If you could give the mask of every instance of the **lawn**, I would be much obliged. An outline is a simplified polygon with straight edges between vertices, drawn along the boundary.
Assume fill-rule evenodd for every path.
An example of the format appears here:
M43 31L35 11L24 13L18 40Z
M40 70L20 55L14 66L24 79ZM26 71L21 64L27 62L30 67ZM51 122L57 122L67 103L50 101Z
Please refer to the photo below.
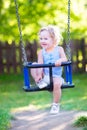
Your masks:
M38 108L45 108L49 106L52 100L52 93L48 92L49 91L37 92L24 92L23 89L23 76L22 74L20 75L0 75L0 107L9 110L11 110L15 108L26 106L31 104L36 106ZM75 88L67 89L63 89L62 92L61 104L61 108L65 110L87 110L87 86L86 88L87 82L87 73L83 74L77 74L73 75L73 81L75 85Z
M7 122L8 120L10 115L8 115L11 111L16 110L14 109L25 107L31 105L35 106L38 109L49 109L50 106L52 101L52 93L48 92L49 91L31 92L24 92L23 89L23 75L21 74L17 75L13 75L9 74L11 75L0 75L0 111L3 111L0 114L6 113L5 114L7 113L7 116L5 116L7 118ZM73 77L73 81L75 85L75 88L67 89L63 89L62 92L62 97L60 102L61 104L61 110L76 110L81 111L79 110L86 111L87 111L87 73L83 73L85 74L74 74ZM0 127L0 130L4 130L5 129L1 129ZM2 120L2 118L0 118L0 120ZM1 125L3 124L0 124ZM0 122L1 123L1 121Z

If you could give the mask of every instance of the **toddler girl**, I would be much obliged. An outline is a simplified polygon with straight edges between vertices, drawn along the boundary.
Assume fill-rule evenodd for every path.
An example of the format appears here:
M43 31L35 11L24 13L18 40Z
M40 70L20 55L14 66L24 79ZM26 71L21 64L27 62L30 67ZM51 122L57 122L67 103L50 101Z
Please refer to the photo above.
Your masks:
M50 112L51 114L55 114L59 112L59 103L61 95L61 85L62 85L64 81L62 77L62 70L61 63L67 61L67 60L64 50L61 46L58 46L58 45L60 42L62 38L62 37L59 30L56 26L50 25L47 26L42 28L41 29L39 32L39 41L42 48L39 52L38 55L38 63L40 64L44 64L55 63L55 66L57 66L57 67L53 67L52 71L53 75L53 101L52 106ZM36 68L38 69L31 69L31 74L39 88L42 88L47 86L47 83L48 85L50 81L49 80L49 68L38 68L40 69Z

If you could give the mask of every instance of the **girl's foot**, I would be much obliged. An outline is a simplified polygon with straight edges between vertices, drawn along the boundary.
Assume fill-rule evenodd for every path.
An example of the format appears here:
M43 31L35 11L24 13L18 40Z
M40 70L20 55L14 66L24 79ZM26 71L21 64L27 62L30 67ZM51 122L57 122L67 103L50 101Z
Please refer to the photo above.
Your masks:
M44 79L41 80L37 83L36 83L39 88L41 89L46 87L47 85L47 83L42 80Z

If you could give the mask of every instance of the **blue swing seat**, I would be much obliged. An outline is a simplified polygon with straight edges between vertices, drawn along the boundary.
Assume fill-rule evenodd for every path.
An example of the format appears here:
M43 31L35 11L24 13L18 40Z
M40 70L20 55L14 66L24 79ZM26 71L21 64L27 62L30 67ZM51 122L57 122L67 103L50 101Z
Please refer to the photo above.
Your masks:
M52 63L48 64L33 64L30 62L26 65L24 65L24 88L23 86L24 91L28 92L43 91L45 90L48 91L46 90L51 91L53 90L53 84L52 71L52 67L55 67L55 64L54 63L50 64ZM37 86L31 86L30 83L29 69L32 68L43 68L41 67L45 68L43 67L48 67L50 71L49 70L50 74L49 72L50 80L50 84L46 87L41 89ZM74 86L74 84L72 82L72 70L71 61L67 61L69 62L64 62L60 65L63 66L64 66L65 76L65 82L61 87L61 89L69 88L73 88Z

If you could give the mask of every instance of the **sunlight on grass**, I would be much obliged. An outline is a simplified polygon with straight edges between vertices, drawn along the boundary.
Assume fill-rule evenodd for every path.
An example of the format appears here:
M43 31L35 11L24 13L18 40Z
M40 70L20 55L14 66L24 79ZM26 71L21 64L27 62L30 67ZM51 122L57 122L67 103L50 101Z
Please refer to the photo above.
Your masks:
M86 100L87 99L87 95L86 94L83 98L82 96L82 100Z
M7 111L6 114L11 113L23 111L27 111L40 110L38 109L45 110L50 109L50 108L52 101L52 93L48 92L49 91L33 92L24 92L23 89L23 75L0 75L0 109L6 110ZM62 95L60 103L61 111L69 110L82 111L87 111L87 88L86 86L87 82L86 77L87 75L85 74L75 74L77 75L73 75L73 80L75 84L75 88L69 89L63 89L62 91ZM4 123L3 121L2 123ZM10 118L9 119L10 121Z
M17 109L23 108L27 109L27 106L29 109L29 105L33 105L34 106L38 109L47 109L51 106L52 100L52 93L48 92L49 91L35 92L27 93L23 91L22 86L23 88L23 75L4 75L0 76L0 106L3 106L1 107L6 109L13 110ZM61 104L61 109L64 110L87 110L87 87L85 87L86 83L87 85L86 74L81 74L83 75L76 74L78 75L74 75L73 78L75 84L75 88L69 89L63 89L62 92L62 97L60 102Z
M26 111L33 110L37 110L37 106L31 104L23 107L15 108L11 109L11 112L17 112Z

